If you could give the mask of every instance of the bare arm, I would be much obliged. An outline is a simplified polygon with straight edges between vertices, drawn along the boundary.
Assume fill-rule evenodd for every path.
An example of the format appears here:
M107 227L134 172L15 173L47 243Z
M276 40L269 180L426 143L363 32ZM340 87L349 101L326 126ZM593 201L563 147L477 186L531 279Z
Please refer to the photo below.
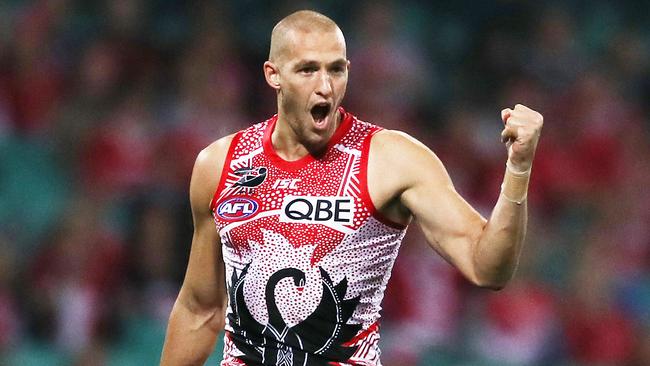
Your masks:
M220 239L210 213L209 206L220 177L222 167L232 136L228 136L214 143L205 149L198 155L194 168L190 185L190 199L194 224L194 232L189 260L183 284L170 316L165 342L162 353L161 366L202 365L213 350L219 333L223 329L227 299Z
M508 121L502 137L508 143L510 171L505 173L503 190L488 220L484 218L465 201L455 190L450 178L443 165L434 153L422 144L405 134L392 131L382 131L373 138L369 166L369 181L378 183L370 186L371 196L379 209L395 221L406 222L408 216L413 215L423 231L430 245L447 260L460 270L467 279L480 286L498 289L503 287L512 276L516 268L525 235L527 220L526 193L528 181L528 173L513 175L512 171L529 171L541 128L541 115L523 106L518 106L513 110L503 110L502 117ZM395 167L394 174L380 178L381 166Z

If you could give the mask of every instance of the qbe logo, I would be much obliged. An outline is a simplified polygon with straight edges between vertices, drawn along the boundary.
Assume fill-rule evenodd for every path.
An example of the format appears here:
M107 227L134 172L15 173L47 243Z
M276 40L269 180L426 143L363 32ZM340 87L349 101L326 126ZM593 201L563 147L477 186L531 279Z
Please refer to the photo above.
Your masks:
M341 225L352 225L354 216L354 201L352 197L332 196L315 197L313 196L285 196L283 200L280 217L280 222L309 223L313 223Z
M218 205L216 212L218 216L225 220L232 221L239 221L251 217L256 214L259 208L259 203L254 199L246 197L233 197L224 201Z

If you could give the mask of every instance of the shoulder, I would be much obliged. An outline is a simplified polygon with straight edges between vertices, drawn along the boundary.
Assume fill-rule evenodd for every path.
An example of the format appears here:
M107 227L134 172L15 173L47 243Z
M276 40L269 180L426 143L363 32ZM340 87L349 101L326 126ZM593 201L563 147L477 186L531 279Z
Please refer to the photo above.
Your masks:
M201 150L197 156L195 164L195 170L203 170L216 168L221 169L232 142L237 133L235 133L221 138L213 142L202 150Z
M237 133L220 138L212 143L199 152L196 159L192 175L190 186L190 194L193 201L196 199L203 201L207 200L210 201L218 185L230 146Z
M425 145L415 138L404 132L397 130L381 129L375 133L372 142L373 147L380 148L384 150L388 150L405 149L409 150L428 149Z
M441 176L446 176L447 174L445 169L437 155L428 147L417 139L402 131L383 129L374 134L370 144L370 150L369 157L371 167L385 171L390 171L400 176L403 184L409 185L425 177L430 178L434 175Z
M268 125L276 116L274 116L264 121L254 124L244 129L229 135L223 137L213 142L202 150L201 150L196 159L194 173L201 173L206 171L212 175L216 173L220 177L221 170L228 154L231 150L231 144L236 144L241 141L248 143L252 140L260 140Z
M375 133L371 141L371 153L389 162L399 162L403 165L411 161L416 162L423 160L438 160L436 154L428 147L417 139L402 131L383 129Z

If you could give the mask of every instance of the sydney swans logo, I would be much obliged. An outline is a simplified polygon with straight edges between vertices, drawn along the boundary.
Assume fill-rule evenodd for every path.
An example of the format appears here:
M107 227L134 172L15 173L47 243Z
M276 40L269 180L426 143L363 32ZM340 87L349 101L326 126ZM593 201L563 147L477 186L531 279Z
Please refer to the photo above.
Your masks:
M234 171L234 174L240 177L238 181L233 184L233 187L254 188L262 184L267 176L268 169L265 167L244 167L246 168L241 168Z
M343 300L347 289L347 279L343 278L337 285L333 284L327 272L319 267L323 289L321 301L313 313L301 322L292 327L288 326L282 317L275 302L274 290L279 281L285 278L292 278L296 287L303 287L305 282L305 273L295 268L285 268L274 273L265 286L265 299L269 316L268 324L264 325L255 320L246 305L243 291L245 279L250 263L242 271L238 277L233 270L229 294L233 312L228 315L229 322L233 329L230 338L237 347L244 355L238 358L247 363L283 366L314 365L328 365L332 362L346 362L359 347L343 345L356 335L361 328L361 324L346 324L359 302L359 297Z

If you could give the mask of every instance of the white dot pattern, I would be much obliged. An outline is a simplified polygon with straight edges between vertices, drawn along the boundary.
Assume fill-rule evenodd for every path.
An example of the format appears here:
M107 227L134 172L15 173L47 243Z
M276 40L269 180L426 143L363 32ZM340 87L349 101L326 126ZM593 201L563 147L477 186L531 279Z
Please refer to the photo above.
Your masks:
M254 198L260 206L254 217L235 224L214 214L215 222L220 233L228 283L234 271L239 275L244 267L250 263L244 286L244 300L253 317L261 324L268 323L268 313L265 296L266 284L272 274L283 268L296 268L304 272L306 277L304 287L298 288L291 278L282 279L275 287L275 302L285 322L291 327L309 316L317 308L322 296L321 267L328 273L335 285L346 277L348 284L345 300L360 296L360 302L348 323L363 324L363 330L378 322L381 302L405 229L387 225L373 216L374 209L369 201L365 184L366 157L362 156L364 144L380 128L347 115L349 129L323 157L315 159L296 169L288 169L271 158L264 151L263 140L266 129L277 117L255 125L241 132L227 164L225 185L217 191L216 206L233 196L244 196ZM280 222L279 213L283 200L286 195L299 196L344 196L353 198L354 212L352 224L347 226L346 233L321 224ZM269 170L263 183L253 189L244 190L231 187L239 178L234 171L243 167L265 167ZM297 180L296 188L274 189L273 185L279 180ZM233 344L226 353L232 356L238 353ZM225 329L233 331L228 323Z

